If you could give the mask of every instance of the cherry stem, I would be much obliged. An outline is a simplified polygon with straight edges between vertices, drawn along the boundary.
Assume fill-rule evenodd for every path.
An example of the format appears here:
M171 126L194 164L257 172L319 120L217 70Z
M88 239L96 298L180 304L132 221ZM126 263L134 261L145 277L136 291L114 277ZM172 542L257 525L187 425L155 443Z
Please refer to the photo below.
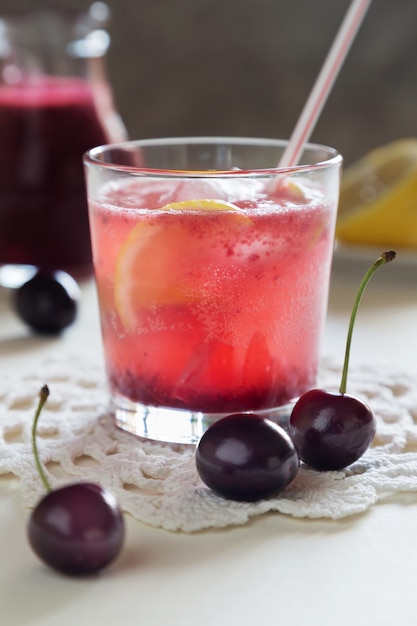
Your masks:
M348 369L349 365L350 352L353 330L357 313L362 296L369 281L375 272L380 266L393 260L396 256L396 252L392 250L381 253L383 254L369 267L362 280L357 291L352 309L348 331L346 345L342 375L339 391L342 394L346 394Z
M37 425L40 415L49 395L49 389L47 385L44 385L41 389L39 395L39 400L35 415L33 424L32 429L32 447L36 466L42 482L47 492L51 492L52 488L48 480L42 464L40 460L39 454L36 441L36 433Z

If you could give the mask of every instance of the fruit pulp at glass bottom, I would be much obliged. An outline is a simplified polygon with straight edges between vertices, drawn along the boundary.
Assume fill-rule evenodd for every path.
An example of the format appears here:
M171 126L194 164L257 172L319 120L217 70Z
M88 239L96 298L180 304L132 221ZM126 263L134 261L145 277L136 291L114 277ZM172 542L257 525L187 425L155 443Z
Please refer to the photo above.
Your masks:
M299 361L294 350L294 360L303 365L291 366L290 356L274 361L274 352L267 347L264 333L253 334L248 345L244 348L214 339L201 344L201 332L196 327L190 336L173 330L169 335L159 337L162 343L155 346L155 341L126 341L125 348L119 341L116 347L111 340L105 342L107 354L107 368L111 391L116 395L147 406L168 407L206 413L220 413L275 408L290 402L315 384L317 369L316 346L311 345L312 352L307 359ZM166 314L165 319L169 324L172 316ZM185 314L178 311L180 318L185 319ZM135 352L140 358L131 357ZM130 353L127 359L123 351Z
M115 257L132 228L128 215L121 213L93 212L94 218L103 222L94 226L93 244L96 250L95 267L100 299L103 335L109 381L113 392L138 403L212 413L267 409L285 404L315 384L320 337L326 309L328 277L332 244L332 227L327 206L280 211L276 206L267 211L249 212L249 224L236 222L235 229L222 211L213 211L198 215L194 212L172 215L168 212L155 215L169 234L171 222L178 224L182 234L177 256L173 253L163 302L139 303L135 311L135 328L126 329L114 300ZM172 286L176 281L188 285L189 299L180 297ZM104 229L110 229L113 236L104 235ZM149 257L144 254L142 261L145 265ZM166 249L170 247L168 239L164 243ZM130 276L124 276L127 287Z
M76 275L92 272L91 249L86 195L82 162L82 155L87 149L106 142L108 137L95 105L91 88L87 81L74 78L63 79L45 78L38 81L0 87L0 263L32 264L50 268L65 269Z

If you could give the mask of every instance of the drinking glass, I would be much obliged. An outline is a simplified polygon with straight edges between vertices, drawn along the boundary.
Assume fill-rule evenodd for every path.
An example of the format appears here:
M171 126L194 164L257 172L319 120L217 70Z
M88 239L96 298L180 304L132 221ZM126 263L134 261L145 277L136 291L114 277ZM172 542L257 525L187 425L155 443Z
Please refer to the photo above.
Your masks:
M333 148L307 144L298 166L280 169L277 164L286 145L285 141L248 138L172 138L135 141L97 147L86 153L84 160L87 184L94 267L98 291L105 359L112 406L117 425L139 436L168 442L195 443L212 422L229 413L258 412L279 422L286 419L296 398L316 383L321 337L325 320L342 158Z

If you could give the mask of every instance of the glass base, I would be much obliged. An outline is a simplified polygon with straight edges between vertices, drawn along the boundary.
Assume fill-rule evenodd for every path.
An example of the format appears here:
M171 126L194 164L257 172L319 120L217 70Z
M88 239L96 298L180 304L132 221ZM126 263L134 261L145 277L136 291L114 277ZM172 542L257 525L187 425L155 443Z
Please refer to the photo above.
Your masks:
M196 412L170 408L147 406L133 402L123 397L113 396L112 401L112 409L117 427L138 437L155 441L187 445L196 445L203 434L211 424L230 413L219 414ZM296 400L280 407L261 411L253 411L257 414L265 416L286 429L288 425L290 415Z

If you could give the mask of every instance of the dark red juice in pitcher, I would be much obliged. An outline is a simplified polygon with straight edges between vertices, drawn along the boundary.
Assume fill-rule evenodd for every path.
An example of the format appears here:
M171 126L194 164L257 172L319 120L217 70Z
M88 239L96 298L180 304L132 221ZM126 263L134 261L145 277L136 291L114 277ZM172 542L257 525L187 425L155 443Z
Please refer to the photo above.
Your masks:
M109 138L99 112L90 82L80 78L45 77L38 80L0 86L0 263L34 264L39 266L65 269L78 277L91 271L91 252L85 187L81 155L89 148L108 142Z

